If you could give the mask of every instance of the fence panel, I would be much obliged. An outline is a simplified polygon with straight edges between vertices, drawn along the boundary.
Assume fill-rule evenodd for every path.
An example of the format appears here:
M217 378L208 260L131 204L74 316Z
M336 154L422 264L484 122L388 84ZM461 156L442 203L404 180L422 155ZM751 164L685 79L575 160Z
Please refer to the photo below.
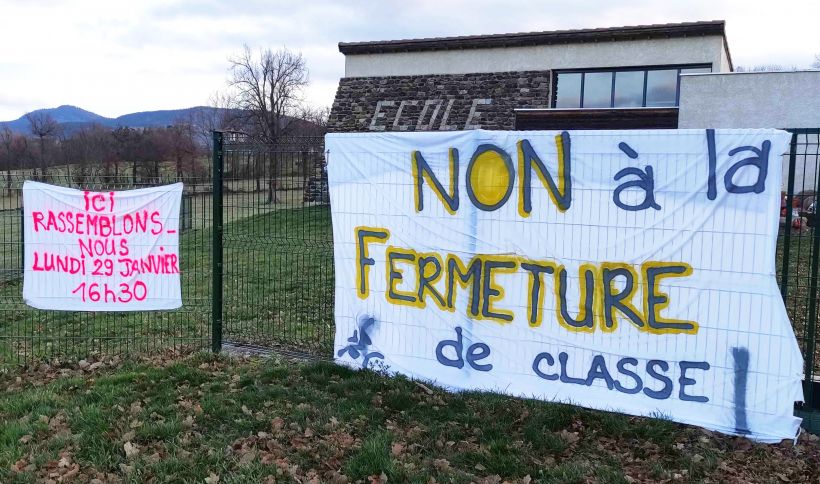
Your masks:
M224 155L223 207L225 220L224 247L223 340L228 344L272 347L326 356L330 355L333 338L333 268L331 223L323 141L320 137L288 138L274 146L254 144L239 136L226 136L223 149Z
M122 163L95 167L66 165L38 169L9 169L4 174L0 191L0 365L32 364L41 361L67 361L135 353L149 353L168 348L193 347L207 347L210 340L211 265L210 234L211 179L205 164L200 171L205 173L178 178L171 168L151 175L141 174L137 168ZM133 312L120 313L103 312L43 311L27 307L22 300L23 267L22 185L28 178L52 184L95 191L125 190L184 181L184 190L181 217L180 249L183 307L177 311Z
M817 388L820 375L820 348L818 344L816 330L818 322L818 267L820 263L820 233L818 227L816 195L820 190L820 128L793 130L790 152L784 157L783 170L783 198L780 223L781 227L778 243L778 279L788 314L792 322L805 362L805 376L804 393L807 407L820 408L820 395Z
M50 359L73 360L104 355L151 352L170 347L210 348L214 336L220 336L226 344L268 347L330 357L333 343L333 245L323 138L289 138L274 146L255 144L238 134L225 133L221 154L224 170L219 200L222 206L222 300L216 300L213 249L215 240L213 179L206 160L196 174L180 177L170 169L146 173L129 164L77 168L72 166L50 167L45 174L31 169L6 170L0 181L0 364L26 364ZM40 311L25 306L22 300L22 183L28 179L88 190L121 190L181 181L185 184L181 214L180 252L182 267L183 308L176 311L129 313L92 313ZM817 339L820 256L820 236L813 203L820 188L820 129L795 130L791 150L784 158L782 229L778 242L778 280L806 362L806 397L809 406L820 406L816 381L820 376L820 346ZM224 325L220 334L212 335L213 305L220 307Z

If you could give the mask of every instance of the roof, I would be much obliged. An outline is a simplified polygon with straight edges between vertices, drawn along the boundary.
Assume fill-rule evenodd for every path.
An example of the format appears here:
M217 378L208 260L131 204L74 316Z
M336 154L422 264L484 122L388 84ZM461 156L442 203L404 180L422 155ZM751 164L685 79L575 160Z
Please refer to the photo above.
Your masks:
M601 28L501 34L378 41L358 42L342 42L338 44L340 52L346 55L440 50L510 47L612 41L620 41L716 35L723 36L725 46L725 22L721 20Z

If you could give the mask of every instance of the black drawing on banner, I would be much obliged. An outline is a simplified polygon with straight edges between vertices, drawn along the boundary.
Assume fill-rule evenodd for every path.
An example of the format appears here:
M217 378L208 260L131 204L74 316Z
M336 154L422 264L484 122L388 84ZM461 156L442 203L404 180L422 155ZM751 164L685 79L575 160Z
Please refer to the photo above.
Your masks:
M346 353L355 360L362 358L361 364L362 368L369 368L370 360L375 358L384 360L384 355L376 351L369 351L372 341L369 331L374 327L376 321L374 317L367 315L363 315L358 318L358 329L354 330L353 335L346 340L350 343L336 353L339 358Z

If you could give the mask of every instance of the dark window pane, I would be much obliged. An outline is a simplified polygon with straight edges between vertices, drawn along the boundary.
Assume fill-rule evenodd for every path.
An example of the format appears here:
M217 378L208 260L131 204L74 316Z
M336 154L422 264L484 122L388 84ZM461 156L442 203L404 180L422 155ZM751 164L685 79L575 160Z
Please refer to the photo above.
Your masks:
M615 73L615 84L614 107L641 107L643 103L643 99L644 71L623 71Z
M712 71L710 67L701 67L699 68L687 68L681 69L681 74L688 74L707 73L711 73Z
M582 73L561 73L557 75L556 98L555 108L580 108L581 86Z
M594 73L586 73L584 81L583 108L590 108L611 107L612 81L612 72L596 72Z
M677 81L678 76L677 70L651 70L647 72L647 80L646 107L676 107Z

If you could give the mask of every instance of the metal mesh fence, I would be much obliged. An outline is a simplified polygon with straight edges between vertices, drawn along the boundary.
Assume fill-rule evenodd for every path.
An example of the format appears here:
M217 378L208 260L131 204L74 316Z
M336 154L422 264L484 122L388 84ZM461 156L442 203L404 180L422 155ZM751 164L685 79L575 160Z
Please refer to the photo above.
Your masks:
M239 134L225 133L219 153L222 170L213 173L211 160L201 159L199 168L189 175L181 175L170 166L165 169L138 170L130 165L90 167L53 166L44 173L28 169L7 170L0 180L0 364L31 364L43 360L76 360L95 356L153 352L171 347L210 348L217 342L301 351L320 357L330 356L333 343L333 248L325 153L322 137L288 138L273 146L255 144ZM23 247L22 232L22 183L29 178L52 184L99 191L122 190L184 181L180 243L183 307L175 311L120 313L89 313L34 310L22 302ZM781 232L777 245L778 281L806 362L806 401L820 403L815 385L820 373L820 346L817 341L818 283L820 248L815 198L820 186L820 129L794 130L790 152L784 156ZM215 242L219 242L221 258L213 258ZM215 208L221 215L221 225L214 227Z
M144 354L171 348L207 349L217 340L230 344L272 347L329 356L332 345L332 299L333 281L331 224L322 137L289 138L274 146L257 145L236 134L226 134L220 156L225 170L214 178L210 161L203 158L196 175L185 175L155 163L147 171L124 163L97 167L58 166L45 169L10 169L3 174L0 210L0 364L28 364L43 360L64 361L132 353ZM22 185L28 179L92 191L125 190L183 181L184 191L180 216L180 251L183 306L181 310L130 313L41 311L26 306L21 298L24 267ZM221 258L212 257L215 239L220 239ZM221 231L214 227L214 210L221 212ZM214 307L220 307L222 327L215 326ZM220 275L222 291L214 291L213 281ZM215 183L222 188L215 196Z
M332 350L333 332L333 265L331 219L322 138L289 138L274 146L257 145L235 136L227 136L224 143L223 211L224 215L223 340L234 344L271 346L328 355Z
M32 179L56 185L95 191L125 190L176 182L181 180L174 174L145 177L123 167L103 167L78 170L72 165L49 168L36 174L30 169L8 170L4 175L3 186L0 190L0 364L26 364L44 360L61 361L136 353L145 353L164 348L201 347L210 342L211 262L210 206L212 182L209 174L183 177L184 189L181 217L180 252L183 308L175 311L139 312L96 312L44 311L31 308L23 303L22 294L24 258L22 188L24 181Z
M820 347L816 336L818 309L818 266L820 262L820 236L816 211L816 197L820 189L820 129L794 129L789 154L784 156L783 177L783 201L781 205L781 228L778 243L778 279L786 307L805 361L805 382L804 389L806 404L815 407L820 406L820 393L817 388L820 375Z

